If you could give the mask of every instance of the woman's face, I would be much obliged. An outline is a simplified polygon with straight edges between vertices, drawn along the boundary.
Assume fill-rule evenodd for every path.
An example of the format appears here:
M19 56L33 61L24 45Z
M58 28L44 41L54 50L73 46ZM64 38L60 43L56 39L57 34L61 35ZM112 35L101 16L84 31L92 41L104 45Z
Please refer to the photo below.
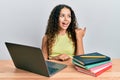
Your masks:
M71 22L71 12L68 8L64 7L65 8L61 9L59 17L59 24L60 30L67 30L67 29Z

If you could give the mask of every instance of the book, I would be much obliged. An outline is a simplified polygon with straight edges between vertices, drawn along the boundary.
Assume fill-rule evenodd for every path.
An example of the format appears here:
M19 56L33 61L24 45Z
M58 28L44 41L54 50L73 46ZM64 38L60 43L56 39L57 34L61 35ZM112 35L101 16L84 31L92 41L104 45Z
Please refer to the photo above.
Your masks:
M94 67L99 66L103 64L105 64L109 62L111 62L111 60L101 62L92 64L84 65L83 65L78 62L74 60L72 60L72 63L76 65L85 69L89 69Z
M89 70L87 70L76 65L75 64L75 69L80 72L83 73L96 77L98 76L112 67L112 63L110 61L109 63L103 64L103 65L92 68Z
M99 63L100 62L111 60L109 56L103 55L104 54L98 53L99 52L87 53L87 54L83 54L83 55L75 55L75 56L73 56L73 60L79 62L80 64L82 64L82 65L88 65L88 64ZM84 59L83 57L80 56L90 56L90 57L85 57ZM105 56L101 58L100 56ZM94 56L94 58L92 56ZM95 57L96 56L96 57ZM99 57L98 56L99 56ZM99 57L100 57L100 58Z

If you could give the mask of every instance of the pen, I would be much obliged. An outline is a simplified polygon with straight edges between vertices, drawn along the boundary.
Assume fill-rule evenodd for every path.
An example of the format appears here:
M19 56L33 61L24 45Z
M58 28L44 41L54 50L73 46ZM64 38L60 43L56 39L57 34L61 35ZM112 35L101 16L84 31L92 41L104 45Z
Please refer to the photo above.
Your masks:
M107 56L81 56L79 57L86 58L105 58Z

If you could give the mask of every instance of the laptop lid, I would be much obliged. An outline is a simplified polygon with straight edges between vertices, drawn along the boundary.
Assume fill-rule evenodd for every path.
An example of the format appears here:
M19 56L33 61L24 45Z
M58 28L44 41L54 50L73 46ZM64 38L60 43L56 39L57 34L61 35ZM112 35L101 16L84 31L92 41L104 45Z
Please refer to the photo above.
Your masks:
M42 53L40 49L40 48L33 47L29 46L22 45L13 43L9 43L7 42L5 43L7 47L11 57L13 61L15 66L20 69L26 70L34 73L40 74L45 76L49 76L46 64Z

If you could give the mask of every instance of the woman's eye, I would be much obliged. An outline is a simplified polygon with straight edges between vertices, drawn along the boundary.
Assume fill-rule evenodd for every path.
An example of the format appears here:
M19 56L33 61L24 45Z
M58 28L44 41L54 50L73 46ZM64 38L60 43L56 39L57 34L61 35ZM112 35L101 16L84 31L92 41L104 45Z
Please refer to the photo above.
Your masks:
M64 15L60 15L60 17L64 17Z
M67 16L71 18L71 15Z

